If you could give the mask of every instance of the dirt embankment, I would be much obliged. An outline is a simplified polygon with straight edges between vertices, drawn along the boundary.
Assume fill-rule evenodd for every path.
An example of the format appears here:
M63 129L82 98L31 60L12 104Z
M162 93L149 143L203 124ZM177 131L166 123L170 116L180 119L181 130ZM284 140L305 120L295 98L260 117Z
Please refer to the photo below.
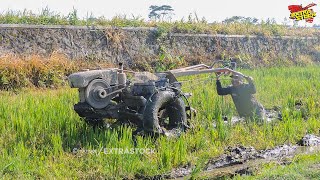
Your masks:
M111 64L116 64L119 62L124 62L126 66L132 69L150 70L166 62L170 67L174 66L196 64L201 62L210 64L214 59L224 59L235 58L242 62L244 66L250 67L257 66L269 66L283 64L304 64L319 60L320 47L315 44L319 44L319 38L315 36L307 37L277 36L277 37L258 35L233 35L211 34L197 34L177 33L166 30L154 28L133 28L129 27L123 28L88 27L78 26L52 26L30 25L0 25L0 57L7 54L11 54L21 56L38 55L46 57L50 56L54 51L65 55L68 59L77 60L79 59L91 61L104 61ZM162 61L159 65L158 61Z

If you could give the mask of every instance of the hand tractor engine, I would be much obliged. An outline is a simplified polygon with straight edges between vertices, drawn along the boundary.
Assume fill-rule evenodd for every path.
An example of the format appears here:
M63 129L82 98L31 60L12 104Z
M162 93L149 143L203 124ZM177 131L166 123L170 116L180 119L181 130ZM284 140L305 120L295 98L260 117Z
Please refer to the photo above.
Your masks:
M191 117L191 108L187 98L190 94L186 94L181 91L181 83L177 81L176 77L208 73L231 73L243 76L242 74L228 68L216 68L202 64L187 67L158 73L140 72L125 71L122 64L120 63L120 68L114 68L84 71L72 74L68 77L71 88L78 88L80 102L74 105L75 110L88 124L97 125L103 124L105 119L115 119L117 123L129 123L137 125L138 129L142 129L147 132L158 133L165 133L169 130L179 130L184 131L188 125L188 121ZM125 72L129 72L133 74L132 80L128 80Z
M186 96L181 91L181 85L174 77L168 78L168 73L158 73L154 74L147 72L133 72L133 81L128 80L124 71L121 63L119 68L112 68L108 69L84 71L72 74L68 77L71 88L78 88L80 102L74 105L74 109L88 124L95 125L100 125L104 123L104 119L116 119L118 123L130 122L148 132L160 133L164 133L168 130L175 129L185 130L187 126L187 118L190 118L190 108Z

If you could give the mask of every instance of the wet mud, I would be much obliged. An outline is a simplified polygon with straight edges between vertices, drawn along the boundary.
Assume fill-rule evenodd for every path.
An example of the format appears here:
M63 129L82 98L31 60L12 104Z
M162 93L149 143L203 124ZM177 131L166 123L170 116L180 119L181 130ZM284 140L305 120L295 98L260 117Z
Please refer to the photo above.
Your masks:
M282 119L281 114L277 111L273 109L269 110L266 110L265 113L265 121L268 123L276 120L280 120ZM229 118L225 116L224 118L223 116L224 123L226 124L230 123L232 125L243 122L245 122L245 119L241 117L237 116L232 116L231 119L227 119ZM214 127L216 127L216 123L214 121L213 126Z
M307 134L295 145L282 145L271 149L261 150L256 150L255 148L251 147L240 146L236 147L229 147L226 149L224 154L219 157L215 158L209 160L199 173L198 176L202 177L207 178L232 177L236 175L250 174L259 168L259 166L265 163L274 162L285 165L290 163L293 157L299 154L308 154L315 153L320 151L320 137L311 134ZM143 179L189 179L192 173L196 167L188 165L187 166L174 169L169 173L156 176L152 177L143 177Z

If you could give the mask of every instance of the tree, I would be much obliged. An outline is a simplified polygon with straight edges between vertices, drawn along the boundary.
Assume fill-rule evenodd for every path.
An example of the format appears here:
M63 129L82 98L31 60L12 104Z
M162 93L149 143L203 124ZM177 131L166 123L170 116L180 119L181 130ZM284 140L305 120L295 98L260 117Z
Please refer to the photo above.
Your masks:
M165 5L159 6L155 5L151 5L149 8L150 12L148 16L151 19L157 21L155 20L164 21L165 19L167 20L171 20L172 16L174 13L173 14L174 9L169 5Z
M149 8L150 12L148 16L150 19L155 20L159 19L160 17L160 16L157 12L156 13L157 9L159 9L159 6L153 5L152 4Z

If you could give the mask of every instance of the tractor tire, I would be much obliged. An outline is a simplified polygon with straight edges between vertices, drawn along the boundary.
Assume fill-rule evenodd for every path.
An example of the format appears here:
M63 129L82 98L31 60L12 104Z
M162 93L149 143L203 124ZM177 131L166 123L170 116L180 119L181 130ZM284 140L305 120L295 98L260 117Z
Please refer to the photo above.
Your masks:
M175 93L171 91L161 91L155 94L147 101L146 106L143 117L143 125L144 131L152 133L163 134L168 130L176 129L184 132L187 122L187 117L186 113L185 104L181 97L176 97ZM165 119L169 121L166 125L163 124Z

